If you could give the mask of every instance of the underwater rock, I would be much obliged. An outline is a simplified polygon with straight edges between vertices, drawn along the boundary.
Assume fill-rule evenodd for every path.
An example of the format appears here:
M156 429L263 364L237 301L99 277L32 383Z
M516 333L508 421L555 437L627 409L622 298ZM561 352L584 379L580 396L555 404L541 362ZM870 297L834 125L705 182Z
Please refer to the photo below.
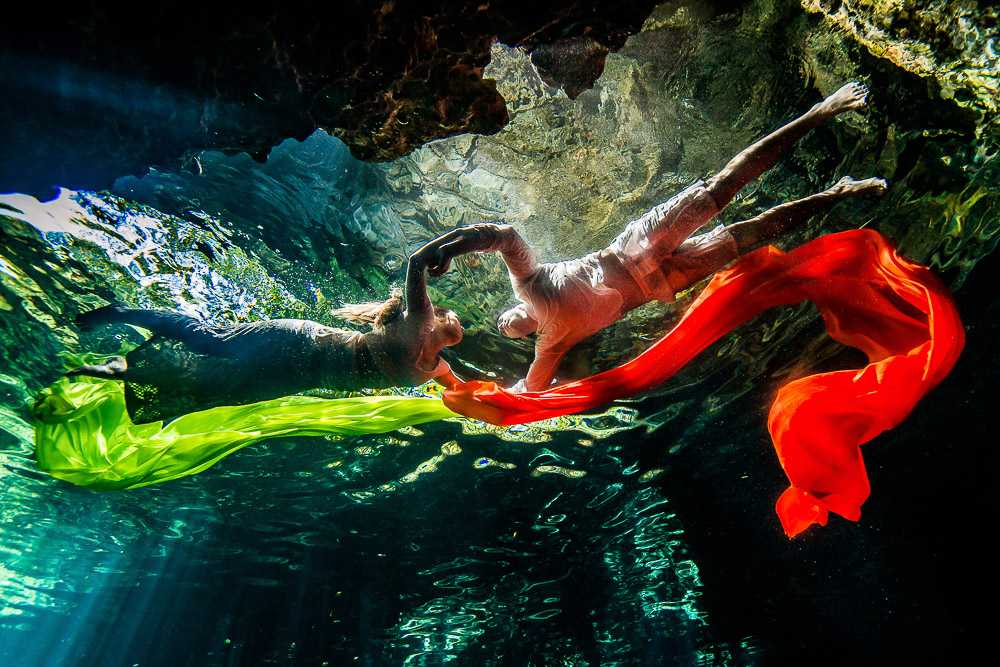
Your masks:
M779 165L748 186L719 216L723 223L749 218L776 204L820 191L845 175L886 177L890 189L881 199L844 203L776 242L784 250L824 233L871 225L895 239L904 255L940 270L955 289L1000 237L996 114L988 99L996 28L992 13L959 2L916 5L857 2L849 5L791 0L720 3L672 0L655 7L639 32L622 45L627 33L603 22L604 43L582 26L556 49L552 26L532 36L531 50L494 43L482 73L506 103L507 126L493 135L465 134L433 141L392 162L365 165L352 160L341 141L319 130L303 142L285 140L262 165L243 154L228 156L219 151L189 152L188 169L157 169L143 179L120 179L114 193L191 220L186 211L207 211L244 233L233 237L303 299L320 290L330 302L351 298L380 298L401 275L406 255L434 236L458 226L485 221L514 224L544 262L580 256L606 245L627 223L697 179L710 176L735 154L851 79L862 81L872 89L868 106L816 129L784 156ZM502 263L494 256L463 257L445 277L430 282L433 299L455 309L469 328L458 354L472 365L513 377L521 375L531 355L530 344L499 339L494 320L513 300ZM613 365L638 353L678 316L698 291L696 286L672 304L649 303L593 339L578 361L579 375ZM763 317L726 346L727 355L703 362L715 368L737 359L744 379L733 378L733 391L742 391L775 357L776 342L801 336L811 320L807 310L792 309ZM599 59L604 71L589 89L581 87ZM935 22L962 29L959 39L931 29ZM830 354L829 346L810 343L813 356ZM590 39L621 49L603 55ZM581 78L571 80L564 65L574 62ZM702 377L711 369L694 365L691 378ZM441 46L450 33L435 36Z
M867 79L874 92L870 115L878 127L871 140L855 147L854 156L870 150L869 162L893 183L888 196L882 200L880 225L894 237L905 252L947 273L953 289L958 288L978 261L997 246L1000 208L1000 70L998 13L996 7L960 0L938 0L933 2L852 0L833 3L822 0L802 0L802 6L820 20L803 37L803 62L821 84L835 85L827 80L831 73L852 72Z
M196 223L207 214L219 218L241 232L230 241L257 255L273 273L292 285L301 282L301 267L307 266L318 275L350 275L354 280L368 285L372 293L364 295L361 300L384 297L386 275L400 275L408 254L399 216L382 193L369 165L352 159L343 141L319 130L304 141L286 140L274 148L265 164L257 163L245 154L227 156L217 151L204 151L197 155L198 174L184 170L164 171L153 169L140 179L130 176L116 180L112 193ZM313 278L309 282L320 290L321 281Z
M941 98L954 100L959 106L972 109L980 116L994 116L1000 107L1000 43L1000 13L996 7L982 6L973 0L938 0L930 2L913 0L850 0L834 2L827 0L802 0L803 8L820 15L849 35L878 58L887 60L902 68L927 80Z
M194 155L203 149L247 153L262 163L273 146L288 138L303 140L320 127L343 139L355 156L364 160L388 160L404 155L428 140L465 132L494 133L508 121L503 99L482 73L495 40L527 50L585 39L595 54L617 49L642 23L655 2L604 3L450 3L434 0L371 3L355 0L322 5L301 2L230 8L209 3L145 3L140 10L130 3L77 3L54 12L47 6L21 3L4 17L10 29L0 49L0 79L6 100L0 111L0 136L4 137L0 174L0 190L50 195L54 185L75 189L101 189L123 175L143 175L149 166L174 167L185 164L197 172ZM553 82L578 92L600 74L600 58L585 57L578 71L571 48L548 75Z

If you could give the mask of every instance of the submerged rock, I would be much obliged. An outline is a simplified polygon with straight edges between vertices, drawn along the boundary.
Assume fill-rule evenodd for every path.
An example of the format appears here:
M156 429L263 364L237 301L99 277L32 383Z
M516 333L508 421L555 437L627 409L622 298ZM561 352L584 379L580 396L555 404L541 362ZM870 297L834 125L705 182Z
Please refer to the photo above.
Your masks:
M190 151L187 169L156 169L146 177L119 179L114 193L195 222L200 212L219 217L239 231L231 241L254 255L303 300L320 291L324 302L384 296L392 282L402 280L406 255L431 238L457 226L482 222L510 222L530 241L542 262L579 256L604 246L630 221L698 178L708 178L750 143L798 115L845 82L859 79L871 89L868 107L823 124L787 153L776 167L747 187L719 216L724 223L749 218L774 205L823 190L844 175L887 178L890 188L883 198L843 203L775 242L785 249L823 233L871 225L895 238L906 255L940 269L955 288L997 243L997 116L994 97L996 16L966 3L840 3L755 0L736 4L676 0L659 5L619 51L602 54L578 34L563 50L541 49L545 31L532 37L536 59L521 49L495 42L482 72L505 102L506 127L492 135L465 134L430 142L396 161L365 165L349 157L350 145L320 130L303 141L285 140L263 165L242 154L227 156L221 151ZM521 375L532 353L529 345L499 339L494 319L513 299L498 256L464 257L447 276L431 282L433 299L456 309L470 330L458 353L474 366L512 376ZM666 328L697 292L681 294L676 304L648 304L583 347L576 372L588 373L634 355ZM769 315L744 330L719 365L738 358L747 377L755 377L773 358L775 346L765 342L794 337L813 321L803 309ZM587 89L552 74L572 60L602 63L602 75ZM439 45L458 38L448 31L435 35ZM829 352L811 343L812 354L822 357Z

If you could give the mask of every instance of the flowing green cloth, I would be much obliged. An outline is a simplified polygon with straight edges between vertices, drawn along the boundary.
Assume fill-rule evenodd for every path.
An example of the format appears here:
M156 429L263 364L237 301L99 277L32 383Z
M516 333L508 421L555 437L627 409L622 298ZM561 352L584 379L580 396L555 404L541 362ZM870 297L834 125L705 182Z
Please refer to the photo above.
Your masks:
M131 422L126 409L122 382L90 378L62 379L41 392L31 410L35 421L36 458L39 468L55 477L99 491L140 487L200 472L236 450L262 439L296 435L352 435L385 433L405 426L458 416L434 398L375 396L329 399L296 396L233 407L220 407L185 415L164 426L162 422L137 425Z

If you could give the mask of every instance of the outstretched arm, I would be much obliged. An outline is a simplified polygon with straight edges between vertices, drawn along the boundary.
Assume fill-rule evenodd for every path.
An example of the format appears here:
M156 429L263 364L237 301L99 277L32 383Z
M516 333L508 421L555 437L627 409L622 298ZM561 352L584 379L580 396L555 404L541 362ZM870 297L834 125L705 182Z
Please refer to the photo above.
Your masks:
M512 278L518 280L526 279L538 271L538 263L530 247L511 225L479 224L456 229L436 239L433 243L438 243L434 258L428 265L431 276L439 276L446 272L452 259L457 256L473 252L501 252Z
M549 388L554 378L560 362L569 349L562 349L562 346L546 347L543 334L536 340L535 351L535 356L523 381L524 391L542 391Z
M454 257L473 252L501 251L511 272L527 277L537 269L537 263L530 248L510 225L480 224L456 229L432 240L411 255L408 264L406 286L407 309L429 307L430 302L426 292L426 272L435 278L445 273Z

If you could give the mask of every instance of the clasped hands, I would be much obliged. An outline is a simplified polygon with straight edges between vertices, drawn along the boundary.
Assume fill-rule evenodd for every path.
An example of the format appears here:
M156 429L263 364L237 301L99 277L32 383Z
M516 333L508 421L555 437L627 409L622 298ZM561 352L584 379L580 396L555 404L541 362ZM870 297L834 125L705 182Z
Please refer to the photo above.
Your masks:
M450 267L451 260L455 257L468 253L486 251L496 243L498 228L496 224L478 224L455 229L431 241L414 253L414 257L425 263L429 276L438 277L444 274Z

